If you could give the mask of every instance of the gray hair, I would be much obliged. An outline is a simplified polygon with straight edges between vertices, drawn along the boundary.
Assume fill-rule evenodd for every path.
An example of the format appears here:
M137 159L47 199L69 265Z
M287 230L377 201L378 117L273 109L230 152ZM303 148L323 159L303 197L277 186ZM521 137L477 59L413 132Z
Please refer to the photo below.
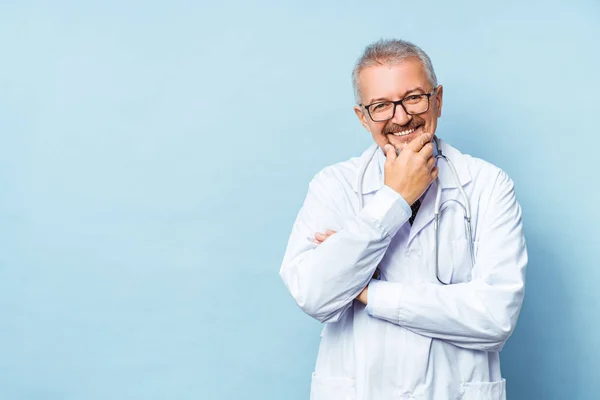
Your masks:
M379 65L395 65L410 57L415 57L419 59L423 65L430 83L433 87L437 87L437 78L429 56L419 47L407 41L394 39L380 39L380 40L368 46L361 57L357 61L352 73L352 81L356 103L361 104L361 95L358 81L360 72L367 67Z

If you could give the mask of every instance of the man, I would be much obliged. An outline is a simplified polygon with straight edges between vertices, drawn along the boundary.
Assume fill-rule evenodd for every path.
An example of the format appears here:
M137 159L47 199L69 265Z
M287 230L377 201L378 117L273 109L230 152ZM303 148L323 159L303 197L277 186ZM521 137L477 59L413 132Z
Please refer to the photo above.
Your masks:
M430 59L419 47L401 40L382 40L367 47L354 69L353 80L357 105L354 109L361 123L371 134L375 143L360 156L322 169L310 183L307 196L294 224L280 272L285 285L303 311L325 324L312 381L311 400L463 399L470 400L505 400L505 382L500 372L499 352L515 327L523 299L527 255L521 220L521 211L510 179L503 171L484 161L461 153L443 141L433 140L442 107L443 88L438 84ZM438 192L442 206L438 225L434 217ZM440 151L452 164L435 160Z

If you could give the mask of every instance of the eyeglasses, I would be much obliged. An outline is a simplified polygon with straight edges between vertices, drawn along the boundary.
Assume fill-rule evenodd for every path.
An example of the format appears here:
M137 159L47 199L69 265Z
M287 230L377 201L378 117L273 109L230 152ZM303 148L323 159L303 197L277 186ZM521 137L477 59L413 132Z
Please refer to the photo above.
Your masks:
M411 115L421 114L429 111L430 97L436 91L437 87L432 89L429 93L410 95L398 101L387 101L377 102L367 105L358 104L359 106L363 106L367 111L371 119L375 122L382 122L394 118L397 104L402 107L406 114Z

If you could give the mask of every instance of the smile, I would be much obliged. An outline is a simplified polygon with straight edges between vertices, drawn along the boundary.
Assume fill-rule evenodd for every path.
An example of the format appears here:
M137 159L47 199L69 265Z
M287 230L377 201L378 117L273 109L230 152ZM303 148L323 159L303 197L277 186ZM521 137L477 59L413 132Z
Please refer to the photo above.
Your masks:
M405 136L410 134L414 132L414 131L419 128L412 128L410 129L398 132L394 132L390 134L392 134L395 136Z

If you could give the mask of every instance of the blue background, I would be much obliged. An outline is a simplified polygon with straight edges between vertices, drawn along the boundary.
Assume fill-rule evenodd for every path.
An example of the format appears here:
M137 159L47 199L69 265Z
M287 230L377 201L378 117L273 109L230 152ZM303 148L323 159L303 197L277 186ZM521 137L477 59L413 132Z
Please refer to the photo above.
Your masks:
M501 355L510 399L594 399L600 391L600 265L600 210L596 162L598 149L600 5L596 2L481 2L316 1L199 3L195 1L78 2L74 1L2 1L0 14L0 399L307 399L321 327L297 308L277 275L290 231L312 176L323 167L361 153L373 140L354 117L350 72L365 45L384 36L412 40L430 54L446 96L438 134L463 151L503 167L515 181L524 216L530 256L526 299L517 329Z

